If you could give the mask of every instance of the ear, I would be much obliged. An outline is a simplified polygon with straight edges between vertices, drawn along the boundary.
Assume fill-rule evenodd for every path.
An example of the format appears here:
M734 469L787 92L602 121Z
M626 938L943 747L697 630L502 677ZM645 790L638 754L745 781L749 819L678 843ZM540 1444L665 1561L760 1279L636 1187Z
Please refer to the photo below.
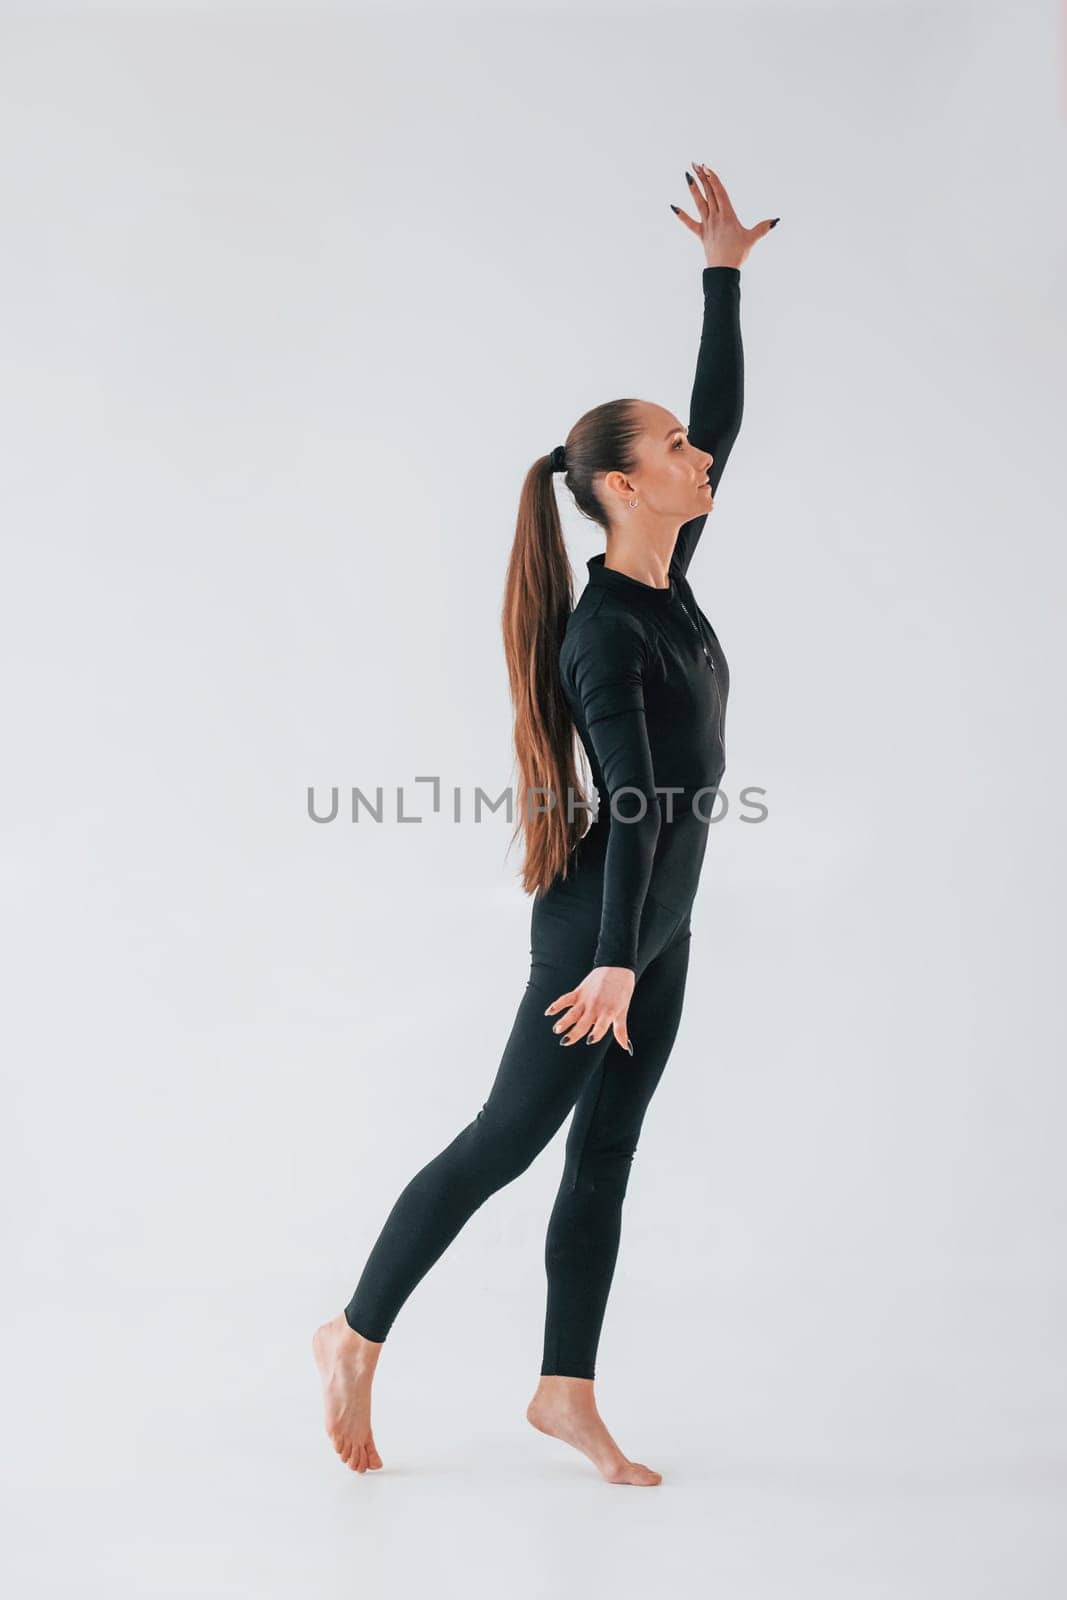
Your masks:
M604 475L604 486L608 493L629 499L636 491L636 487L626 475L617 469L613 469Z

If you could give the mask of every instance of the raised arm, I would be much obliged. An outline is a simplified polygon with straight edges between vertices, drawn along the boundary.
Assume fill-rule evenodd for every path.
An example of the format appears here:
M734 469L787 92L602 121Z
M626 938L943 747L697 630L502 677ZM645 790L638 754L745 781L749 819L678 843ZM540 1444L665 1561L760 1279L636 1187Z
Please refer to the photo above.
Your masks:
M603 781L600 804L611 809L604 873L600 927L593 967L627 968L636 973L638 934L661 823L660 798L657 794L645 717L644 680L647 647L640 631L621 619L597 617L583 631L570 667L583 718Z
M672 204L672 209L686 228L701 240L706 264L703 271L704 315L695 379L690 404L689 439L701 449L709 451L714 459L708 474L714 495L739 430L742 416L744 371L740 321L740 269L755 243L767 235L780 219L765 219L752 227L743 226L718 175L703 163L692 163L697 177L685 173L698 211L697 219ZM707 511L681 526L670 565L685 575L707 518Z
M702 270L703 319L689 413L689 439L693 445L712 454L713 462L708 474L714 495L742 422L744 394L744 370L740 315L740 268L729 266L708 266ZM685 574L709 514L705 512L681 525L670 564Z

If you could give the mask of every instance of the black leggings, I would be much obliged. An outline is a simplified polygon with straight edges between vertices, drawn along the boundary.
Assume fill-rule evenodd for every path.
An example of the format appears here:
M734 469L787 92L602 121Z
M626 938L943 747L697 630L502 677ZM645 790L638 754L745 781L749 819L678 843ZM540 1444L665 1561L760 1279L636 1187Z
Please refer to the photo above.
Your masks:
M545 1251L548 1291L541 1373L593 1379L600 1334L619 1247L622 1206L644 1115L671 1052L681 1015L690 949L690 917L649 897L643 908L634 993L627 1017L633 1057L608 1034L597 1043L562 1046L544 1009L561 994L575 988L591 969L600 916L599 873L558 881L534 900L531 919L531 971L488 1098L475 1118L409 1182L394 1203L344 1314L350 1327L371 1341L382 1342L407 1297L483 1202L526 1170L574 1109L562 1179L549 1223Z

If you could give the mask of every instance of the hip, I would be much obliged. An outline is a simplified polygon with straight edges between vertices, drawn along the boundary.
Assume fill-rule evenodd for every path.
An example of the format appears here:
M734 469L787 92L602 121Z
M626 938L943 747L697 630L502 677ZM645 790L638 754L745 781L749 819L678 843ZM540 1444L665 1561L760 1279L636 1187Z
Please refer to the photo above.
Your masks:
M531 910L530 949L532 967L559 971L563 987L573 987L591 970L600 928L604 872L588 861L535 895ZM638 978L652 960L690 933L691 899L680 905L662 900L654 882L646 894L639 923L636 962ZM564 973L574 973L573 983L566 980Z
M661 827L654 852L648 884L648 897L667 911L680 916L690 912L699 886L709 833L708 824L689 815ZM626 828L625 820L608 824L599 817L572 851L566 876L558 876L544 894L545 901L578 910L585 908L587 902L594 902L599 913L613 827Z

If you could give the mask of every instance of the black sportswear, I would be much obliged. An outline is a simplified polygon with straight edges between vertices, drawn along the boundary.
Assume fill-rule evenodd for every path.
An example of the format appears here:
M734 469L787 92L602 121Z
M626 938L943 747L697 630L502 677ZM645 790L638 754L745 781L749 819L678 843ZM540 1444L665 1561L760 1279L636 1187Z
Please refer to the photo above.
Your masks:
M706 512L681 526L669 568L669 586L661 590L606 566L602 554L588 560L589 580L568 622L560 659L563 688L589 762L601 805L596 820L578 846L578 871L594 870L603 877L602 915L594 965L636 968L638 934L646 893L680 914L690 909L697 887L715 795L725 770L725 718L730 671L714 629L701 611L685 574L707 518ZM689 420L689 442L713 455L709 478L714 493L740 427L743 403L743 357L739 322L740 271L717 266L703 269L704 318Z
M687 583L686 570L706 519L705 513L682 526L670 564L670 589L658 590L605 567L602 555L589 561L589 583L574 609L561 652L562 677L602 800L601 813L574 850L570 869L532 902L529 976L488 1098L471 1122L409 1181L387 1217L345 1312L349 1326L370 1340L383 1342L402 1304L479 1206L528 1167L573 1110L562 1177L548 1229L544 1256L548 1287L541 1372L591 1379L620 1239L622 1206L645 1112L669 1057L680 1020L690 955L690 911L704 853L711 803L725 766L724 719L729 680L722 648ZM714 456L710 480L717 485L740 424L743 383L738 268L705 268L703 327L690 411L689 437ZM598 964L631 966L637 979L627 1018L633 1058L608 1033L594 1045L562 1045L544 1008L577 985ZM630 785L648 802L645 819L615 826L609 806L615 796L620 818L638 809ZM678 786L684 794L663 795L665 786Z

